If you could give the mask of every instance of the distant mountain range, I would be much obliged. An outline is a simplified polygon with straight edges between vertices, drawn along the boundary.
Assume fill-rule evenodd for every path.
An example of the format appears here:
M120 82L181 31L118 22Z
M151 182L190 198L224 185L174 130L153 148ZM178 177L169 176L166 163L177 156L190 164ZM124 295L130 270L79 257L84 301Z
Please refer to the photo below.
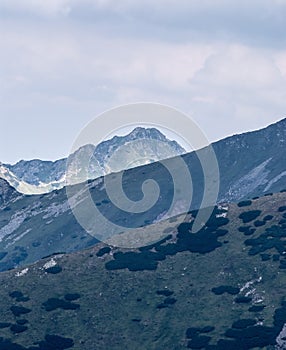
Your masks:
M4 270L39 260L43 256L57 252L70 252L83 249L96 243L97 239L86 233L73 216L70 208L65 188L47 194L28 196L19 194L4 181L0 181L0 200L2 204L0 208L0 250L2 257L0 264L0 270ZM217 142L212 145L216 153L220 171L220 187L218 202L237 202L243 199L261 196L273 192L278 192L286 189L286 156L285 152L286 136L286 119L264 129L231 137ZM159 185L161 195L156 205L144 213L129 215L119 210L111 201L104 187L104 183L107 178L113 180L116 174L109 175L90 181L85 185L86 193L90 193L95 204L99 207L102 214L112 222L122 227L141 227L160 221L168 210L173 197L173 185L171 179L166 170L160 163L156 162L151 164L130 169L124 173L123 188L131 195L134 202L142 197L141 185L146 179L154 179ZM200 208L204 190L204 176L196 153L192 152L182 156L191 171L194 191L190 210ZM172 216L186 212L179 199ZM170 158L166 162L170 169L176 167L176 158ZM96 229L98 233L105 232L105 228L99 225ZM84 194L80 199L84 206L87 198Z
M170 140L158 130L154 128L146 128L138 127L125 136L115 136L111 139L103 142L98 145L86 145L82 147L70 156L77 165L77 172L74 176L74 184L85 180L81 175L81 168L85 165L81 164L92 155L89 170L89 178L93 179L114 172L123 170L150 163L175 156L185 153L185 150L175 141ZM47 193L57 189L63 188L66 184L66 169L67 159L61 159L54 162L36 159L28 161L21 160L14 165L6 164L0 164L0 176L21 193L30 194L36 194ZM111 163L110 159L114 160Z

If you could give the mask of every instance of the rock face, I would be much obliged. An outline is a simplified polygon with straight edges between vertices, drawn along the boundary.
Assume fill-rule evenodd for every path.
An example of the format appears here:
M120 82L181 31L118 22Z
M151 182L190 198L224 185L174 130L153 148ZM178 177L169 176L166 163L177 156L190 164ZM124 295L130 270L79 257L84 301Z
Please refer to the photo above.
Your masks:
M15 198L20 196L20 195L15 189L10 186L8 182L1 178L0 179L0 206L7 204L9 201Z
M73 181L74 183L86 180L82 173L82 169L89 163L89 178L95 178L106 175L110 173L127 169L142 165L149 164L156 161L176 156L186 152L177 142L167 139L161 132L154 128L146 128L137 127L130 134L120 137L116 136L109 140L103 142L96 146L92 145L87 145L82 147L68 158L73 162L76 169ZM0 176L5 179L20 192L28 194L36 194L47 193L65 186L66 182L66 169L67 159L62 159L55 162L36 160L26 161L22 160L14 165L4 164L0 165Z
M286 325L284 324L283 328L276 339L277 344L275 348L275 350L282 350L286 348Z

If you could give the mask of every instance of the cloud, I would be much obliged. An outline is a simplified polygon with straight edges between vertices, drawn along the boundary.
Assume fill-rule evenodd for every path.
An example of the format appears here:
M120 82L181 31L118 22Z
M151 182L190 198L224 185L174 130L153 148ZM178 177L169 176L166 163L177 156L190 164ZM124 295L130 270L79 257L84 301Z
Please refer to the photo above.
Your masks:
M2 0L0 4L1 22L0 42L1 58L0 113L4 116L6 132L0 140L0 160L26 157L58 158L67 154L71 143L78 131L94 115L119 104L145 100L166 103L191 114L203 128L211 140L251 128L256 128L283 117L286 103L285 89L286 61L284 22L286 14L286 1L271 0L236 1L226 0L156 0L120 0ZM5 147L16 136L21 149ZM53 135L53 145L49 146L49 139L48 135Z
M52 17L67 18L71 20L78 21L78 25L85 25L87 22L95 28L99 23L117 35L147 37L155 37L169 41L214 41L220 41L237 42L254 46L273 47L283 47L286 43L284 31L286 12L286 0L254 0L250 2L246 0L237 1L233 0L159 0L155 1L147 0L53 0L48 1L42 0L1 0L0 9L3 18L22 18L36 16L47 18Z
M2 13L2 16L7 16L15 14L19 15L20 14L25 15L29 14L38 15L51 16L60 14L63 15L67 15L71 9L70 4L71 4L70 0L51 0L47 1L41 0L23 0L25 1L17 0L2 0L0 4L0 9Z
M190 82L191 91L193 95L190 110L197 119L201 118L205 120L204 124L207 132L211 134L211 127L217 126L218 134L218 138L228 134L232 134L238 131L245 131L257 128L258 125L263 126L285 117L286 85L286 77L279 66L275 51L268 51L237 45L232 45L218 48L217 52L206 60L204 67L198 72Z
M30 145L38 143L37 150L43 149L45 156L41 153L36 157L49 158L57 158L67 154L73 139L77 133L91 117L119 104L145 100L180 105L180 98L175 102L179 91L188 90L189 81L202 66L209 55L213 52L210 45L176 44L148 40L128 38L102 36L100 32L89 31L73 26L51 26L46 23L25 25L7 22L5 36L0 34L1 66L6 68L1 73L0 98L1 103L0 110L1 115L6 116L6 134L0 141L0 149L4 150L0 159L7 159L7 142L15 137L15 129L17 129L17 144L21 144L22 157L29 158L36 150ZM47 149L49 142L46 135L53 135L55 142ZM27 137L31 132L31 124L34 135L27 141ZM12 150L18 154L21 150ZM10 146L8 152L12 152Z

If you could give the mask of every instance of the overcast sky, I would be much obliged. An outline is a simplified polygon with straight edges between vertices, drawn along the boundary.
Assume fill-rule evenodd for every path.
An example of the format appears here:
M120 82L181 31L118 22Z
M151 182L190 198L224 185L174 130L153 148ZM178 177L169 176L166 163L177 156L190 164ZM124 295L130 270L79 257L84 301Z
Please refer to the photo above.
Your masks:
M286 37L285 32L286 0L155 0L0 0L0 112L1 118L0 161L13 163L22 158L58 159L67 155L75 138L83 127L96 115L120 104L143 101L151 101L167 104L189 114L199 125L211 141L236 133L259 128L286 117Z

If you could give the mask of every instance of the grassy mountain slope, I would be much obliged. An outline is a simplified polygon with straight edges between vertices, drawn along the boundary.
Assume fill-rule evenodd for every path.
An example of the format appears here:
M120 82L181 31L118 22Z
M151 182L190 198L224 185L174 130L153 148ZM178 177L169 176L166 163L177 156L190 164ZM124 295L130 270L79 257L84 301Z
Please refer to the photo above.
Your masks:
M176 228L176 217L159 224L158 229L166 232L167 238L155 245L131 251L106 247L101 244L80 252L50 257L26 268L1 273L0 306L1 311L0 330L0 349L54 349L108 350L119 349L177 350L182 349L273 349L278 342L283 350L284 325L286 321L286 274L286 240L286 193L279 193L274 195L230 205L226 208L217 208L204 229L195 235L189 232L195 212L190 213L183 224Z

